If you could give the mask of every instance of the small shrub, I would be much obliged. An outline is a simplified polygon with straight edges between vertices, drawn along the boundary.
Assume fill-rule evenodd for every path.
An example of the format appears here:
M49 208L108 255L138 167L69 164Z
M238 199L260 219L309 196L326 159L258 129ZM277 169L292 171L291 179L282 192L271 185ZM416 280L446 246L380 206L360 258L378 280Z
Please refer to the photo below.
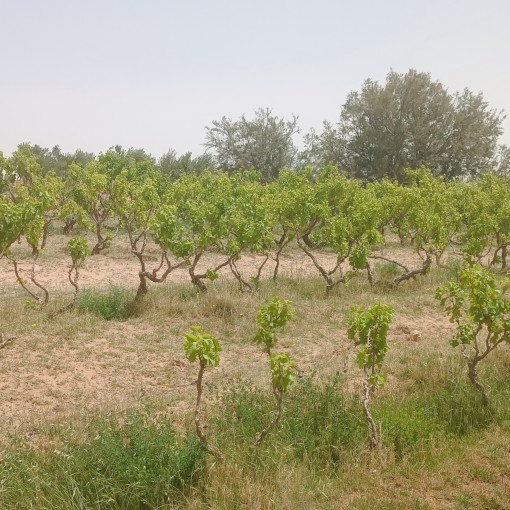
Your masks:
M106 320L124 320L137 314L138 307L133 298L132 294L128 290L118 287L111 287L107 293L92 289L83 290L79 298L78 310L82 312L86 311L95 315L102 317Z
M455 323L457 327L456 335L449 342L454 347L460 346L462 356L467 365L469 380L478 390L481 395L483 404L489 407L489 399L487 391L478 374L478 365L495 349L501 344L510 344L510 300L504 295L510 287L510 280L506 279L499 283L495 276L479 265L475 265L462 270L458 281L452 281L448 284L437 289L436 297L450 318L450 322Z

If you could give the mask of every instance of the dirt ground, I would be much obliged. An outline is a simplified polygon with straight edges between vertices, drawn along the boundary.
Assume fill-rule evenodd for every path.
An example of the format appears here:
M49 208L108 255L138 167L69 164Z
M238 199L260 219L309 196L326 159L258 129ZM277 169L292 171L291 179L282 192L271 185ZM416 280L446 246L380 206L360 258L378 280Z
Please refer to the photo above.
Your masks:
M80 271L80 285L84 288L102 288L110 286L122 286L133 287L138 284L139 261L131 253L125 238L116 237L110 248L99 255L88 258L85 265ZM53 234L47 247L35 266L36 279L51 291L68 291L72 290L67 279L67 273L71 263L66 247L69 237L63 235ZM312 262L303 251L290 249L283 252L280 259L279 275L291 278L319 275ZM0 259L0 296L9 296L18 288L13 269L6 259ZM257 267L263 262L264 256L246 253L236 264L243 276L249 278L255 276ZM390 255L400 262L412 268L420 266L420 259L417 254L408 248L393 246L386 256ZM17 245L13 250L19 261L20 274L27 280L32 266L31 251L27 245ZM224 256L214 253L205 253L198 265L197 273L212 268L225 260ZM157 246L149 245L146 251L148 263L147 268L150 271L159 265L159 252ZM169 277L169 281L178 282L189 282L188 270L184 267L175 270ZM335 254L319 252L317 258L328 270L335 266ZM274 260L270 257L261 274L262 279L272 277L275 266ZM233 276L227 266L218 271L220 277L232 280ZM347 263L343 269L348 270ZM89 242L94 243L91 236Z
M211 285L211 292L191 299L175 296L176 287L185 294L189 277L185 268L172 274L163 294L154 292L158 286L152 285L142 315L123 321L106 321L91 314L72 312L50 320L44 313L26 308L11 267L4 258L0 262L0 332L17 338L0 352L0 425L4 431L22 428L41 419L58 421L70 415L96 408L125 407L142 403L150 396L166 400L169 415L181 413L192 406L196 369L185 360L182 349L183 335L191 325L198 323L221 339L224 349L220 367L206 376L208 382L217 388L227 388L230 381L241 375L262 384L268 384L267 358L249 341L254 330L256 311L269 295L240 294L229 281L233 278L228 269L220 271L220 281ZM281 338L281 347L296 359L303 375L319 370L326 374L339 374L345 377L347 387L356 392L359 385L359 373L354 364L355 351L345 332L345 316L352 305L360 300L374 300L365 284L361 293L354 287L330 299L322 297L321 280L307 281L318 272L305 254L295 249L282 255L280 274L311 286L308 298L304 289L281 288L286 298L294 299L298 313ZM452 327L433 301L433 288L416 287L407 298L403 293L388 296L397 310L396 320L390 331L390 345L399 347L388 356L388 392L407 359L413 361L417 352L431 352L451 334ZM82 288L106 288L112 285L135 288L138 282L138 262L121 239L116 239L106 254L90 257L79 277ZM71 291L65 279L70 261L65 249L67 237L55 235L35 268L37 277L52 294ZM238 262L238 267L248 278L262 258L248 253ZM416 266L420 260L409 250L395 247L391 254L410 266ZM18 246L19 255L24 257L20 266L25 275L31 267L28 247ZM208 253L200 263L203 270L219 262L219 255ZM271 279L275 262L269 261L262 276ZM335 256L323 252L319 258L332 267ZM150 251L156 264L156 248L151 246Z

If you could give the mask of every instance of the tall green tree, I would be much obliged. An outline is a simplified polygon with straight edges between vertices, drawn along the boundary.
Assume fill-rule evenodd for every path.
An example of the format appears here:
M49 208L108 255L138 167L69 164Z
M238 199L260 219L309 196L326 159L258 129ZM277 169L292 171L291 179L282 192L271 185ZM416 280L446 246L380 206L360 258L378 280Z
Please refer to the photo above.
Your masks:
M364 82L360 91L352 91L342 108L339 121L335 124L325 123L323 133L307 135L308 158L319 164L333 163L355 177L370 181L387 177L405 182L405 168L429 167L434 173L450 178L473 176L485 170L497 168L502 173L509 160L498 145L498 139L502 132L503 113L490 108L481 93L476 94L467 89L451 94L440 82L432 80L430 74L410 69L405 75L392 71L388 74L384 85L369 79Z
M239 120L235 121L225 117L218 121L213 121L212 127L206 127L206 147L212 150L219 168L230 172L240 169L248 170L253 168L261 172L263 180L268 182L278 178L281 169L293 167L297 154L297 150L293 140L294 135L299 132L298 119L295 115L289 120L275 116L269 108L255 110L255 118L250 120L243 114Z

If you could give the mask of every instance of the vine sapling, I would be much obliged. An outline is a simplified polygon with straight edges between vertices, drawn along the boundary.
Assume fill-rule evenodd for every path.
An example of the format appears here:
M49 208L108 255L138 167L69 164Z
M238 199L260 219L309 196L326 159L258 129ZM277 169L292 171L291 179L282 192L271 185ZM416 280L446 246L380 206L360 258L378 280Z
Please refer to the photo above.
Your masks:
M68 277L69 281L74 288L74 295L72 301L57 311L50 315L52 317L70 310L74 308L78 301L79 292L80 290L78 282L79 276L79 270L82 266L86 258L91 253L88 244L87 240L81 237L71 238L67 245L71 255L72 263L68 273Z
M483 406L489 406L489 399L484 386L479 379L477 370L478 364L502 343L510 344L510 300L504 296L510 285L510 279L504 279L500 287L495 276L479 265L461 270L459 281L453 281L444 286L437 289L436 297L450 317L450 322L457 324L457 333L450 341L453 347L461 346L462 355L467 364L469 379L481 394Z
M257 319L258 329L253 339L255 343L264 345L264 352L271 356L271 349L276 346L278 340L276 336L276 332L285 326L295 313L292 307L292 302L275 297L258 311Z
M277 353L271 355L271 349L277 345L278 339L276 335L277 330L282 329L295 313L292 308L292 301L284 301L278 298L273 298L271 301L260 309L257 316L257 322L259 327L254 339L255 343L264 345L264 351L269 355L272 377L272 389L276 404L276 412L272 422L256 437L255 446L259 446L272 429L279 423L283 413L283 399L287 389L294 384L296 374L295 363L287 354Z
M356 359L358 366L364 371L363 385L364 395L363 400L364 412L370 427L370 448L376 448L379 444L379 435L370 408L371 399L376 389L384 386L385 379L381 372L381 367L388 349L387 334L394 315L394 309L389 305L382 303L376 303L367 310L360 308L354 308L351 312L348 319L348 337L360 346Z
M195 418L194 418L197 436L202 444L206 447L209 452L221 457L223 456L218 450L207 443L207 438L203 430L201 423L201 402L203 389L202 384L204 371L206 367L217 367L220 361L219 353L223 350L217 340L209 334L204 332L200 326L192 326L191 331L185 335L185 339L184 348L187 359L193 364L198 358L199 364L199 370L197 382L197 397L195 409Z
M295 382L296 373L295 362L291 359L289 355L281 353L275 353L270 356L270 360L272 377L272 388L276 403L276 412L272 422L258 435L255 442L255 446L259 446L272 429L279 423L283 413L283 399L286 392Z

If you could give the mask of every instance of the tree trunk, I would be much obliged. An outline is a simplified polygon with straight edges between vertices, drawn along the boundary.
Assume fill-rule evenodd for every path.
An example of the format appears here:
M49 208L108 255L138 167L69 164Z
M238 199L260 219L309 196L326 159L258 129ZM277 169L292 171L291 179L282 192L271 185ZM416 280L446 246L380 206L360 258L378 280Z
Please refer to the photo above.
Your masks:
M276 398L277 406L276 413L274 418L272 422L260 433L255 442L255 446L259 447L265 437L270 433L279 422L282 416L283 408L283 392L274 389L274 393Z
M363 402L364 412L366 417L369 424L370 432L370 448L373 449L378 446L379 442L377 427L371 413L370 407L371 397L373 391L372 387L369 382L369 374L365 368L364 382L363 380L364 395Z
M467 360L468 370L468 376L471 382L477 389L480 393L482 397L482 402L485 407L489 407L489 400L485 388L478 379L478 375L476 370L477 360Z
M103 238L102 233L102 229L101 225L97 225L96 235L97 239L97 241L91 252L91 255L98 255L104 249L104 245L106 241L106 238Z
M76 224L76 219L74 218L70 218L72 219L66 219L65 222L63 229L63 234L66 235L70 234L74 228Z
M135 298L135 300L139 300L140 299L148 293L147 279L145 275L140 270L139 275L139 284Z
M280 246L275 255L274 259L276 264L275 267L273 274L273 280L276 281L278 274L280 263L280 256L282 252L285 247L290 241L289 239L285 240L283 236Z

